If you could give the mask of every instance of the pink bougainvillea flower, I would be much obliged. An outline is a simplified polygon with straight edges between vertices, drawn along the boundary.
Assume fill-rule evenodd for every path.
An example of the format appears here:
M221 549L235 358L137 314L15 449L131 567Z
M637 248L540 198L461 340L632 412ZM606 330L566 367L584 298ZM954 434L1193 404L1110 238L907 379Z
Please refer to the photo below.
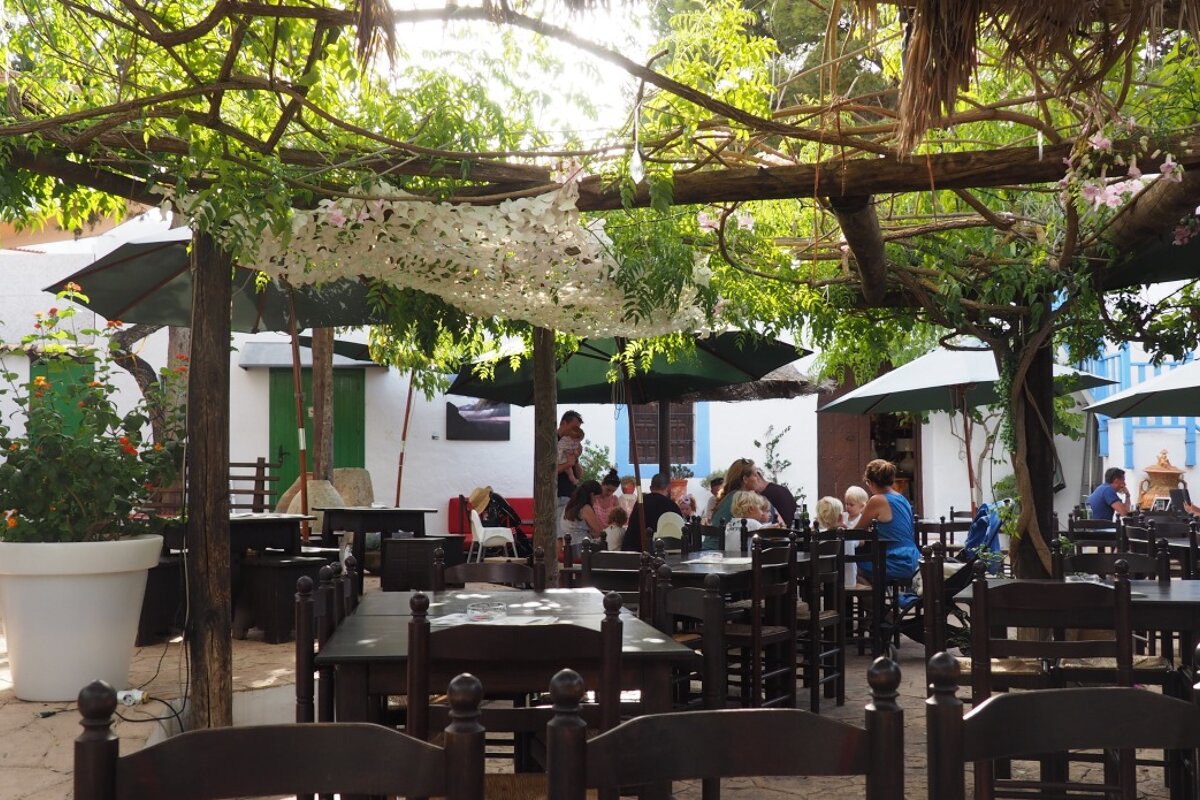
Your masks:
M1095 150L1100 151L1109 151L1112 147L1112 143L1111 139L1100 132L1092 135L1088 140L1089 145Z

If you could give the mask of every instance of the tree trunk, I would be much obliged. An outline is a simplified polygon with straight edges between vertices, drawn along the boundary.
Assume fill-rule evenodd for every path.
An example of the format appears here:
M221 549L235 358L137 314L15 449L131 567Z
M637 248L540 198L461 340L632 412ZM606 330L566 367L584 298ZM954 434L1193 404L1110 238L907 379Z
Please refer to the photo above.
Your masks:
M1053 437L1053 352L1047 336L1023 336L1024 349L1018 351L1020 357L1029 364L1024 373L1019 365L1010 390L1010 399L1013 417L1012 422L1016 445L1013 462L1020 500L1020 514L1018 520L1018 536L1011 544L1010 551L1014 572L1019 577L1048 577L1051 569L1047 538L1056 534L1052 527L1055 448ZM1025 347L1037 347L1034 353L1026 353Z
M334 334L333 328L317 328L312 330L312 415L313 437L311 461L314 478L318 480L332 480L333 460L333 369L332 365Z
M557 411L555 345L554 331L535 327L533 340L534 396L535 419L534 424L534 461L533 490L535 511L534 546L544 548L547 585L555 585L558 567L557 548L557 493L556 489L557 461Z
M193 276L192 327L194 332L188 398L189 515L187 521L187 574L190 600L188 644L191 663L190 728L225 727L232 723L232 675L229 501L229 385L231 280L232 259L209 235L195 233L191 256Z

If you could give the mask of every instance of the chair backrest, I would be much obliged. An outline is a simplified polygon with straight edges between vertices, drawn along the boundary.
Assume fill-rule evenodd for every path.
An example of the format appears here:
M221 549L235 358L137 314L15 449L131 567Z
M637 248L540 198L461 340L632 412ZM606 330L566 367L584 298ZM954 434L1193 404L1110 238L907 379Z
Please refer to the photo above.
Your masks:
M685 520L681 515L674 512L666 512L660 516L654 530L654 539L667 538L682 539Z
M1200 745L1200 709L1188 702L1139 689L1121 687L1052 689L998 694L975 706L971 712L963 716L963 704L957 695L960 668L956 660L943 651L929 661L927 672L932 692L926 704L927 732L928 794L929 800L959 800L965 796L964 763L976 761L974 797L985 800L995 796L988 766L993 759L1034 756L1076 750L1145 748L1175 750L1193 750ZM1119 778L1123 800L1134 800L1136 789L1133 758L1121 758Z
M470 523L470 527L474 542L479 542L482 547L483 535L483 529L482 520L479 512L472 507L468 506L469 510Z
M480 682L470 675L459 675L450 682L448 692L452 711L443 746L435 746L379 725L363 723L258 725L189 731L122 757L111 724L117 703L115 689L99 680L81 690L78 702L84 731L75 741L74 790L75 800L145 800L150 797L177 800L215 800L234 797L326 793L417 796L443 796L450 800L481 800L484 796L484 729L479 723L479 706L483 692Z
M1115 584L1111 586L1087 582L1034 581L1003 581L989 584L985 565L978 561L974 566L971 624L973 702L978 704L991 695L991 659L1008 657L1053 660L1067 658L1116 658L1117 684L1131 686L1133 656L1128 571L1123 564L1118 564ZM1052 631L1052 640L1009 639L1009 628L1046 628ZM1111 631L1113 638L1067 640L1067 629L1089 633L1096 630Z
M673 634L681 621L694 627L699 626L701 641L703 692L703 707L710 709L725 708L728 691L727 672L727 649L725 645L725 604L721 589L720 575L710 574L705 577L703 589L691 587L672 587L671 582L672 570L665 564L658 568L654 596L653 625L664 633Z
M835 528L824 532L814 525L804 535L804 548L808 554L808 559L798 573L804 576L802 596L810 606L810 624L816 628L820 622L818 611L837 611L840 615L843 611L844 582L843 577L844 560L843 543Z
M549 800L583 800L588 788L610 789L622 786L667 783L674 780L709 779L744 776L865 775L867 800L902 800L904 783L903 712L895 702L901 673L895 663L879 658L867 672L873 698L866 708L866 729L795 709L710 710L640 716L589 740L585 738L586 724L577 713L585 684L577 673L566 669L555 676L549 687L556 713L547 730L547 783ZM669 746L684 741L687 746Z
M626 604L638 602L638 615L648 619L652 611L651 603L653 592L653 573L650 569L650 559L649 554L623 551L608 551L585 545L582 552L580 570L580 585L619 593Z
M1144 553L1122 552L1118 551L1108 552L1063 554L1061 544L1056 538L1050 541L1052 576L1060 579L1067 575L1083 573L1108 579L1116 574L1118 562L1124 561L1128 568L1129 577L1139 579L1157 579L1170 582L1170 558L1166 539L1158 540L1157 555L1153 556Z
M478 624L453 625L432 630L428 616L429 597L418 592L410 599L407 730L415 737L427 739L430 731L430 691L447 673L467 666L498 695L524 694L535 690L566 663L577 665L595 680L602 730L618 723L620 707L620 666L622 643L621 598L615 593L606 594L596 615L604 615L598 630L579 624L520 625ZM495 719L492 730L517 730L528 709L488 709L484 712L488 719ZM481 654L504 656L484 659Z
M922 608L926 661L934 655L946 649L944 578L945 546L939 541L923 549L919 567L922 582Z
M868 529L837 529L843 541L854 541L859 543L854 553L843 557L844 562L858 564L871 563L873 575L886 575L886 565L887 543L879 539L876 525L873 521ZM879 655L883 652L884 642L882 621L885 617L887 594L887 582L876 580L871 584L870 603L872 624L871 633L871 645L872 655Z
M433 587L434 591L443 591L447 584L490 583L519 587L528 587L536 591L546 591L546 582L544 552L542 548L536 548L530 562L520 561L508 561L472 562L446 567L444 563L444 550L439 547L434 550L434 574Z

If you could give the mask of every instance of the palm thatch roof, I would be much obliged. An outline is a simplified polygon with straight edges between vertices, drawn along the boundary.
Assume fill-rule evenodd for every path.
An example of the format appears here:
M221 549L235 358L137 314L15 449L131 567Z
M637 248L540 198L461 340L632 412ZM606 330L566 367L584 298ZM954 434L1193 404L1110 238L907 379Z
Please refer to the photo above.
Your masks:
M901 19L905 26L904 76L901 89L899 150L907 153L918 143L931 121L952 111L958 91L969 89L970 78L977 66L978 40L985 31L1002 44L1004 64L1011 68L1060 64L1059 84L1046 88L1057 94L1077 93L1100 80L1113 66L1134 55L1141 36L1148 32L1152 39L1164 28L1187 29L1194 37L1200 29L1200 0L923 0L853 0L870 25L874 23L878 5L901 5Z
M679 402L737 402L773 399L786 399L831 391L834 387L834 382L826 380L818 380L801 372L791 365L786 365L769 373L759 380L726 386L688 394L675 399Z

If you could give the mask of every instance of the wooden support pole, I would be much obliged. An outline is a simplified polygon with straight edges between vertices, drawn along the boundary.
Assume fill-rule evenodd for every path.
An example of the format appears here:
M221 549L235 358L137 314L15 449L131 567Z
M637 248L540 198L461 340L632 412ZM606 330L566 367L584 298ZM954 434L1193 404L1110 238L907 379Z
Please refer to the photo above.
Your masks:
M209 234L194 233L191 256L193 277L191 374L188 389L188 472L187 567L190 603L187 637L191 664L191 693L189 699L189 725L193 728L222 727L232 724L232 673L229 498L230 356L231 255L220 248Z
M554 330L534 328L533 343L534 390L534 460L533 491L535 516L534 527L534 547L541 547L548 556L545 561L547 585L557 585L558 554L557 529L557 492L556 488L557 468L557 389Z

